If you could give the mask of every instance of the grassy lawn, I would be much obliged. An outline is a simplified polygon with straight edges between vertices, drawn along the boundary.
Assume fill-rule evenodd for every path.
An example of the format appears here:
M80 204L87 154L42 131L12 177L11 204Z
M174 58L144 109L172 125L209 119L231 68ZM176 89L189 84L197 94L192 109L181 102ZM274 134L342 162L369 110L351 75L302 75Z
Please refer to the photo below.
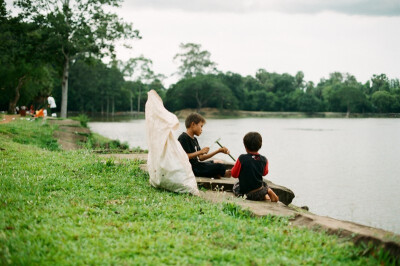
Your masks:
M111 160L105 162L88 150L70 152L60 151L51 136L52 127L41 122L20 121L0 126L0 264L189 264L220 264L259 265L269 263L286 265L333 264L376 265L381 263L390 264L390 260L382 250L367 252L367 247L354 246L351 242L325 234L291 226L286 218L272 217L256 218L232 204L212 204L198 197L160 190L150 186L147 173L140 170L138 161L124 161L117 165Z

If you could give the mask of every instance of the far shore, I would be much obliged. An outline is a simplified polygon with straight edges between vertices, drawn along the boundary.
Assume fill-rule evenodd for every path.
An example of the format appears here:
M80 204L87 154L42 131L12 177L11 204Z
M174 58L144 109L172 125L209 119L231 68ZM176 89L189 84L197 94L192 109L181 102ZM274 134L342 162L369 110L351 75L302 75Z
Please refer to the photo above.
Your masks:
M313 113L297 112L278 112L256 111L231 110L212 108L202 108L200 109L185 109L174 112L178 118L183 119L189 114L193 112L198 112L207 118L249 118L253 117L266 118L400 118L400 113L356 113L336 112L317 112ZM118 121L119 118L128 119L134 118L139 119L144 119L146 113L142 112L131 112L127 111L125 112L115 112L114 115L103 113L87 113L87 115L95 120L99 117L99 121L106 117L108 121L113 121L116 117ZM69 116L79 115L79 112L69 112Z

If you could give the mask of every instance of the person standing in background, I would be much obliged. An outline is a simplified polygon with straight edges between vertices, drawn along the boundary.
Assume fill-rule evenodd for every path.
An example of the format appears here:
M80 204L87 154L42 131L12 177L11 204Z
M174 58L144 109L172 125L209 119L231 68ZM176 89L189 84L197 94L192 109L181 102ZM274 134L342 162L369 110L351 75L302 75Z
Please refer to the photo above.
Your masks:
M50 95L52 94L50 94L47 99L48 103L48 107L50 108L50 112L52 117L57 117L56 110L56 106L55 99Z

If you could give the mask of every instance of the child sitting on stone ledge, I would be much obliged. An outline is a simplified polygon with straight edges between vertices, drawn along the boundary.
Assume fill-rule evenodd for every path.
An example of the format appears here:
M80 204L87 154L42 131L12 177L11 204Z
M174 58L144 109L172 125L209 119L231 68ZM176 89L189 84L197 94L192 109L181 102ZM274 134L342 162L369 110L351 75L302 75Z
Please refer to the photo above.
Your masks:
M229 150L224 147L220 148L213 152L209 153L210 147L205 147L201 149L197 140L195 136L201 135L203 126L205 123L204 117L197 113L192 113L185 119L186 132L184 132L179 136L178 140L187 154L192 167L193 172L195 176L202 177L214 177L218 178L223 177L230 177L230 170L227 170L225 165L220 161L216 160L203 162L203 161L208 159L219 153L229 154Z
M269 188L265 182L263 182L263 176L268 175L268 162L267 158L259 154L258 152L262 145L262 138L260 134L256 132L248 132L243 139L244 145L247 153L240 155L231 171L232 177L239 178L239 182L234 185L233 191L236 196L242 196L246 195L247 199L258 201L269 200L273 202L279 201L279 197L275 194L273 190Z

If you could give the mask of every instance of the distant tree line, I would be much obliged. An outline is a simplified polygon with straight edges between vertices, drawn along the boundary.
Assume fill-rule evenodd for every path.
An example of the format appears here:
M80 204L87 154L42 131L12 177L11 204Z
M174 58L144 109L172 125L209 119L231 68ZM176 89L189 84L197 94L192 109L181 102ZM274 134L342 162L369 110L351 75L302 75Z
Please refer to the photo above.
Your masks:
M179 58L181 63L178 72L182 79L172 86L166 91L165 106L172 111L188 108L199 109L205 107L211 107L223 109L236 109L254 111L297 111L310 113L317 112L355 112L359 113L376 112L382 113L395 112L400 112L400 86L399 79L389 79L385 74L373 75L370 80L363 84L357 81L352 74L336 72L330 74L328 79L323 78L316 86L313 82L304 80L304 73L300 70L295 76L285 73L281 74L268 72L264 69L259 69L254 76L248 76L244 77L236 73L218 71L215 63L210 60L210 52L202 51L200 45L190 43L181 45L182 53L177 54L174 58Z
M266 111L334 112L363 113L375 112L379 113L400 112L400 88L399 79L390 79L384 74L374 75L365 83L358 82L352 74L335 72L330 74L329 78L322 78L317 84L304 80L304 74L300 70L296 75L273 73L260 68L253 76L242 76L236 73L219 71L216 63L212 61L210 52L202 49L200 44L191 43L181 44L179 53L173 58L178 64L177 73L179 80L167 89L163 84L164 75L154 73L152 60L142 56L124 61L115 60L113 42L122 38L140 38L137 31L132 30L131 25L122 23L115 14L104 12L100 2L86 0L60 1L61 5L47 4L46 0L16 1L22 13L14 17L7 12L5 2L0 0L0 109L13 113L16 106L28 106L33 105L37 108L46 106L46 97L52 93L62 114L68 110L83 113L92 113L113 114L120 111L143 112L148 90L155 89L163 99L166 107L171 111L189 108L199 109L206 107L235 110ZM106 2L117 7L119 0L110 0ZM102 61L102 56L110 56L108 65ZM88 24L84 18L93 15L93 21ZM43 7L48 9L45 13Z
M328 79L321 79L317 85L303 80L304 74L300 71L295 75L271 73L263 69L259 69L255 76L249 76L243 77L238 74L229 72L225 73L199 75L182 79L167 90L165 102L168 109L174 111L187 108L193 108L212 107L224 109L236 109L254 111L295 111L311 113L316 112L330 112L365 113L376 112L381 113L400 112L400 88L398 79L389 80L385 74L375 75L364 84L358 82L354 76L337 72L331 73Z

